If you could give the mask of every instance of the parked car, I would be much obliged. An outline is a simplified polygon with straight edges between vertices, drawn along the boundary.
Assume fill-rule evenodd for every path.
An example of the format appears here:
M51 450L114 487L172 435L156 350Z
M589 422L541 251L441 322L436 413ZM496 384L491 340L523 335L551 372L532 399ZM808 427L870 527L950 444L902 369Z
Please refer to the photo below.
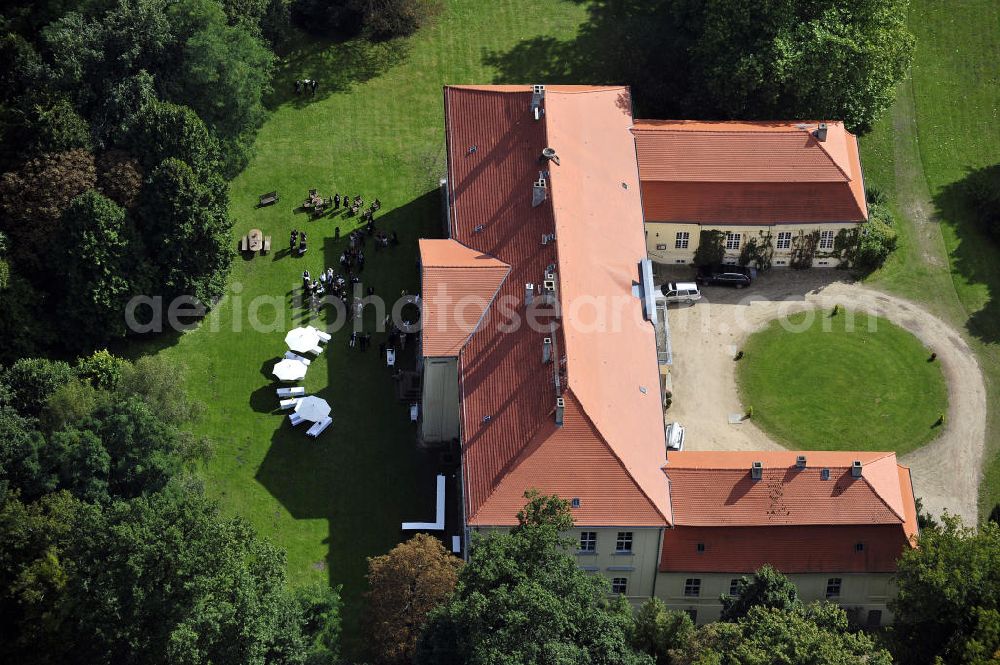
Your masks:
M724 285L731 285L737 288L743 288L750 285L752 281L752 272L750 268L733 265L717 265L713 266L703 266L699 267L696 279L697 283L703 285L713 284Z
M666 428L666 446L668 450L677 451L682 451L684 447L685 433L684 427L678 422L670 422Z
M690 282L678 282L676 283L665 283L660 288L662 299L669 303L676 302L692 303L702 298L697 284Z

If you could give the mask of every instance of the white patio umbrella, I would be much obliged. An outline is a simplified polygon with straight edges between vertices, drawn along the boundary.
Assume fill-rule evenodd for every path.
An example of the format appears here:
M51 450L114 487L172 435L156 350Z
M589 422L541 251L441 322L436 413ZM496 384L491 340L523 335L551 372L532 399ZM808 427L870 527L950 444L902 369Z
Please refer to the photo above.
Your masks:
M318 422L325 418L330 414L331 408L328 402L321 398L314 396L307 396L299 401L295 408L295 412L304 419L314 422Z
M288 359L283 359L274 366L273 373L275 377L282 381L297 381L302 379L306 376L307 366L298 360Z
M309 352L319 346L320 338L315 328L299 327L288 332L284 339L290 350L301 353Z

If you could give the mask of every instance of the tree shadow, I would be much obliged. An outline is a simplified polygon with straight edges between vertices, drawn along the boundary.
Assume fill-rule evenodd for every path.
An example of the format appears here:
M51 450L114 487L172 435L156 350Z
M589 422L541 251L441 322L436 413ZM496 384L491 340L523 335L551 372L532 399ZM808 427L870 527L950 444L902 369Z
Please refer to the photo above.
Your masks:
M950 253L950 262L953 274L957 274L967 284L985 286L986 296L982 307L970 315L966 325L968 332L985 343L1000 342L1000 303L997 298L1000 291L1000 242L987 234L980 224L969 195L969 181L979 173L969 168L965 177L942 188L934 197L938 222L948 225L953 231L958 240L958 245Z
M374 42L361 37L339 40L323 38L300 32L295 37L296 42L277 63L272 80L272 90L265 100L265 106L271 111L288 104L301 108L332 95L350 89L352 85L367 81L380 75L404 61L409 51L408 40L402 39ZM295 90L295 80L315 80L319 83L315 93L304 90L297 94Z
M326 560L311 563L313 569L326 569L331 586L341 586L344 603L344 649L349 658L361 659L365 648L359 628L368 557L382 554L413 534L401 532L401 522L430 519L435 511L435 474L444 467L454 474L454 462L445 467L437 454L417 450L415 424L410 422L408 405L397 400L393 372L377 349L382 335L376 330L379 314L372 308L365 311L361 330L372 333L372 347L363 352L348 345L352 327L338 325L336 308L329 306L303 314L332 335L323 354L328 374L325 388L314 393L330 401L334 423L315 441L306 437L306 424L293 428L286 417L278 424L256 478L296 520L325 519L328 524ZM382 213L376 216L376 227L389 233L396 231L400 245L376 251L370 238L365 245L366 266L361 275L364 289L370 285L389 302L402 291L415 293L419 285L416 257L417 238L440 236L441 196L435 189L402 206L390 209L392 201L383 201ZM347 246L350 231L362 225L359 215L353 225L342 226L340 238L318 236L310 241L323 252L324 263L340 273L339 256ZM447 533L459 533L457 504L452 504ZM273 384L264 389L268 403L277 406ZM416 343L408 346L412 365ZM457 494L453 486L448 495Z

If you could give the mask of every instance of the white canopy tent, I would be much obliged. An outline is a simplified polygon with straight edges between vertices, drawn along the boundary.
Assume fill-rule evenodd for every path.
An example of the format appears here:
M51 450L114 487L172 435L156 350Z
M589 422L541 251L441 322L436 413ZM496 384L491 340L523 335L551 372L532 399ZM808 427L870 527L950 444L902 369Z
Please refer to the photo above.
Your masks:
M287 359L283 359L274 366L273 375L280 380L288 382L302 380L305 376L308 368L305 364L297 360Z
M321 340L317 329L310 327L299 327L290 331L286 334L285 341L291 351L301 353L311 352L318 348Z
M330 415L331 408L328 402L321 398L314 396L310 396L300 399L294 410L302 419L314 422L318 422Z

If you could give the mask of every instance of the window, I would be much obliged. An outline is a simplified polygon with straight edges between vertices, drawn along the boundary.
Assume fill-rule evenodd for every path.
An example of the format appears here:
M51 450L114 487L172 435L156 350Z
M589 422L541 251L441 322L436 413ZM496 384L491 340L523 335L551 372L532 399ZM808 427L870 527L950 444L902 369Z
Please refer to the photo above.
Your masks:
M595 532L585 531L580 533L579 551L584 552L596 552L597 533Z
M829 250L833 249L834 245L834 231L823 231L820 233L819 246L819 250Z
M839 597L841 594L842 578L828 578L825 596L827 599Z
M705 544L703 543L697 543L696 547L697 551L697 552L701 553L705 552Z
M866 625L871 628L876 628L881 626L882 616L882 610L868 610Z
M776 249L781 250L786 250L790 248L791 242L792 232L779 232L777 236Z
M656 244L656 250L661 251L663 251L667 249L667 245L665 244Z
M627 578L623 577L616 577L612 578L611 589L614 594L627 594Z
M690 236L690 232L677 232L675 240L675 249L688 249Z
M740 247L742 237L740 233L730 233L732 232L726 234L725 243L725 248L728 250L738 250Z
M616 543L616 553L631 553L632 551L633 532L618 532Z
M857 542L855 546L855 551L858 552L863 552L865 548L865 544L862 542Z
M734 597L740 596L741 578L733 578L730 583L729 592L729 596Z
M685 580L684 591L684 596L692 597L696 597L700 596L700 592L701 578L689 578Z

